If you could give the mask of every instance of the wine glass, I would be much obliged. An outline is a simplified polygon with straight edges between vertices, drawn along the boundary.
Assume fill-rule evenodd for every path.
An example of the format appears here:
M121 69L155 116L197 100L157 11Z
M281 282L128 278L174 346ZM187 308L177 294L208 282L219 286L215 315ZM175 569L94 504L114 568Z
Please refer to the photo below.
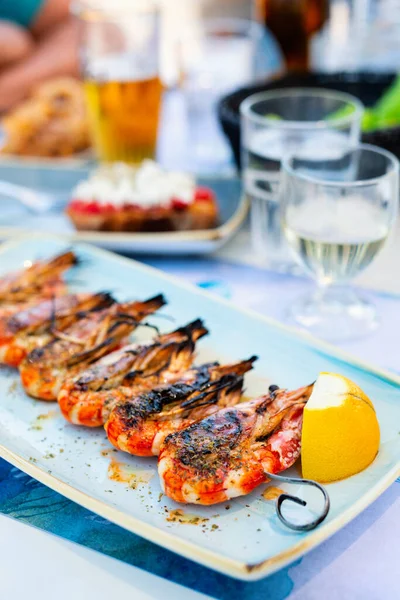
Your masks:
M281 211L282 225L285 236L297 260L308 274L317 281L317 291L312 295L300 299L290 307L289 319L315 335L333 341L358 337L367 333L377 326L377 314L374 306L361 298L346 284L369 265L384 245L395 222L399 198L399 163L394 155L375 146L362 144L346 152L339 158L323 159L289 156L282 162Z

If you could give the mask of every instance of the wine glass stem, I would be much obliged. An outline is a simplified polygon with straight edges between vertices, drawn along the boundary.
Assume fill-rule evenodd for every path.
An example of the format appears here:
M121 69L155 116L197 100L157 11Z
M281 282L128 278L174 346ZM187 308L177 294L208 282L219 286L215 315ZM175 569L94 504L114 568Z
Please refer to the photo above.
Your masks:
M339 311L352 303L358 303L359 299L357 293L344 281L323 281L319 280L317 284L317 290L315 296L318 306L326 309L329 305L335 312Z
M325 280L317 280L317 286L315 296L317 303L322 307L328 299L331 292L334 284Z

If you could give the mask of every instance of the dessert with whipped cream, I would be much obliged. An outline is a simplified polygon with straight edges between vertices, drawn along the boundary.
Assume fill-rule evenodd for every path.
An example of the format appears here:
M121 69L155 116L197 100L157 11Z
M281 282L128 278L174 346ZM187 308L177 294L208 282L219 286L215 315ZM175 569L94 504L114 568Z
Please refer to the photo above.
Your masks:
M145 160L139 168L122 163L102 166L93 171L87 180L80 182L74 190L66 212L78 230L119 231L161 231L199 229L208 229L217 226L218 212L215 196L211 189L197 186L194 176L185 173L165 170L152 160Z

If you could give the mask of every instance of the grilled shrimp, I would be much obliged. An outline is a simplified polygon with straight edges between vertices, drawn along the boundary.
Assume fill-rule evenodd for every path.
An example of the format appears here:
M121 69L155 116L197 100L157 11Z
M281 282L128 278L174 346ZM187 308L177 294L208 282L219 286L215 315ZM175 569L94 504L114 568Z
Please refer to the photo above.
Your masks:
M80 312L91 310L97 307L103 308L110 298L108 294L72 294L42 301L35 305L20 311L12 316L0 318L0 362L16 368L26 355L35 348L43 346L53 338L52 330L61 331L73 323Z
M37 297L44 298L48 298L61 293L65 292L65 286L62 279L62 274L68 269L78 263L78 259L72 251L68 251L49 260L36 262L25 269L7 274L0 278L0 305L9 305L17 303L24 303L30 300L37 301Z
M239 402L243 385L243 375L251 369L256 356L248 360L231 365L221 366L217 363L206 364L187 371L176 383L157 387L150 391L137 395L133 395L130 400L117 404L110 414L105 426L109 441L118 449L139 456L147 456L158 455L161 444L167 435L187 427L225 407L232 406Z
M58 400L62 413L67 420L74 424L95 427L103 425L114 404L132 394L132 389L139 390L148 389L167 381L172 382L191 366L194 356L195 342L208 333L202 321L199 319L170 333L158 336L155 341L146 345L138 344L127 346L101 359L74 378L68 378L64 383L58 396Z
M166 495L177 502L209 505L226 501L234 497L247 494L260 484L268 480L266 473L277 473L290 467L300 455L302 418L304 406L310 397L313 385L291 392L272 387L269 395L232 407L226 408L187 428L166 438L160 452L158 468L161 483Z
M49 401L56 400L62 384L66 376L72 376L85 369L88 365L117 348L136 327L140 321L148 315L153 313L165 304L164 296L160 295L145 302L136 302L120 304L115 303L101 310L91 311L78 316L74 324L61 331L53 331L54 339L41 348L34 349L20 364L20 372L23 385L27 393L33 397Z

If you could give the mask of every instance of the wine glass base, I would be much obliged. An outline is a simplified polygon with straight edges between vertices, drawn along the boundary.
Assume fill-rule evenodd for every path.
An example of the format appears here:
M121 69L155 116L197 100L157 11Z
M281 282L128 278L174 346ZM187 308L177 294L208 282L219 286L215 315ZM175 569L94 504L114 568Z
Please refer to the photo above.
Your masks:
M304 329L316 337L333 342L355 339L366 336L377 328L379 322L374 305L361 298L352 290L330 289L328 290L320 290L314 294L299 299L291 306L288 312L288 319L291 324Z

